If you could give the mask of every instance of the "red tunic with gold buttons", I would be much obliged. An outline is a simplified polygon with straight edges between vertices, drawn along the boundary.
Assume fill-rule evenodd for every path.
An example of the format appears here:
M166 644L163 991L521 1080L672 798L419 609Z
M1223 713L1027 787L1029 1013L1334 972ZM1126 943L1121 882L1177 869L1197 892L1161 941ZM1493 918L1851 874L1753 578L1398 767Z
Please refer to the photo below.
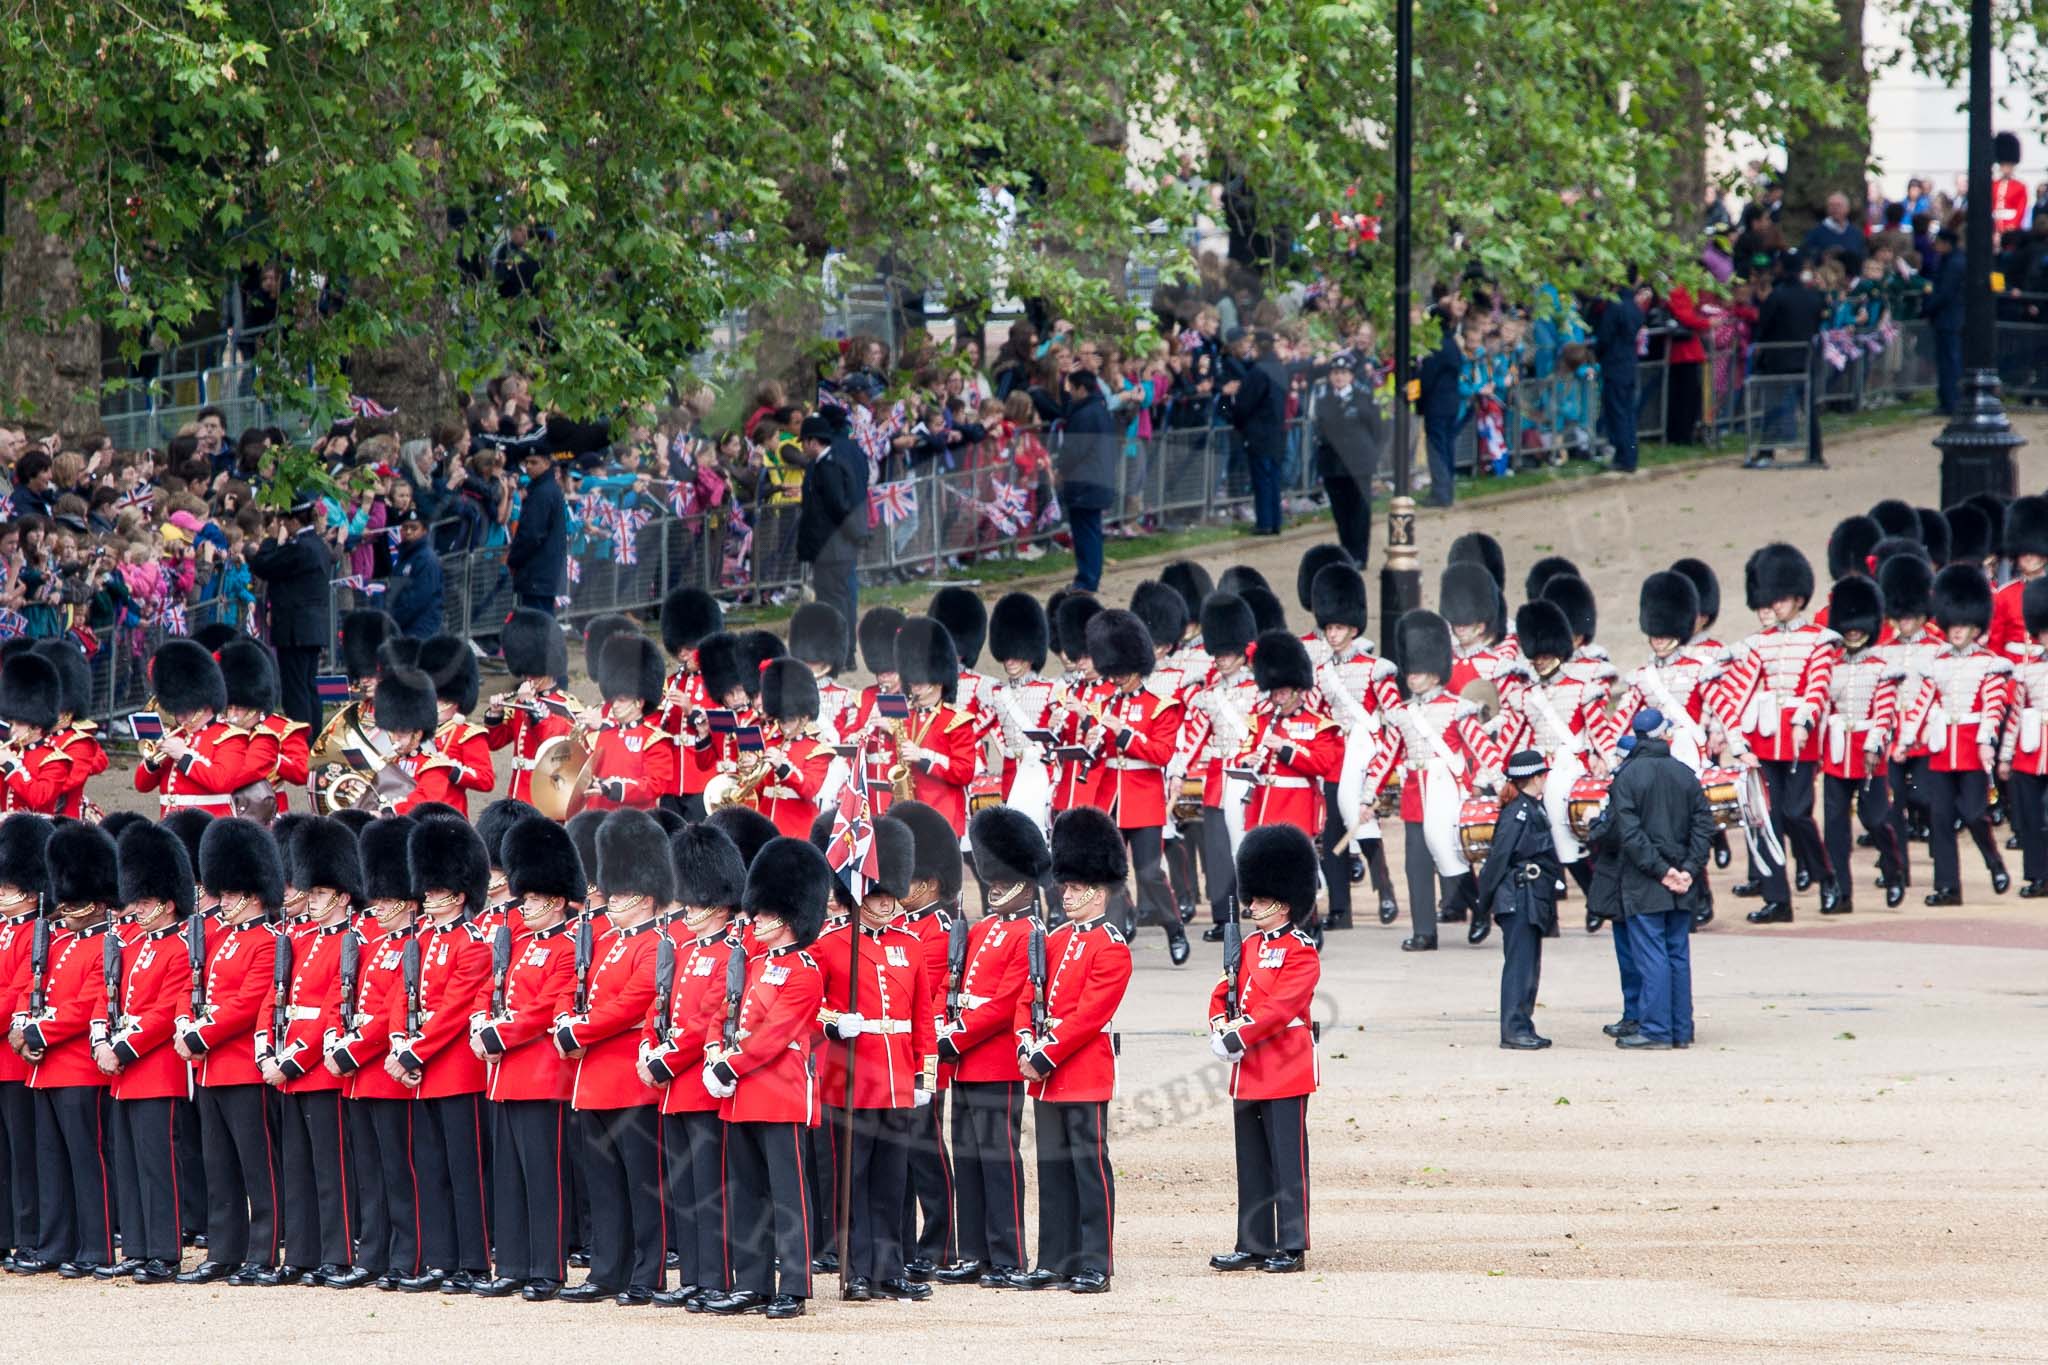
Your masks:
M911 764L914 798L945 814L958 836L966 832L967 794L976 770L977 727L973 714L944 703L928 708L914 708L905 724L905 740L925 751L924 757Z
M196 1081L201 1086L262 1084L263 1079L255 1061L254 1034L260 1028L268 1028L268 1020L261 1017L261 1009L271 992L277 939L274 927L260 920L237 928L216 925L209 933L210 944L205 993L209 1019L197 1022L195 1030L205 1049L196 1066Z
M612 1110L656 1104L662 1099L658 1090L640 1081L637 1072L640 1039L653 1000L656 959L662 928L651 920L629 929L615 930L598 944L589 977L588 1014L568 1028L574 1046L585 1049L578 1061L570 1102L576 1110Z
M0 812L30 812L53 816L63 814L62 806L71 783L73 764L68 755L50 740L44 740L25 750L18 760L10 758L0 763Z
M421 950L420 995L421 1037L406 1043L406 1051L419 1062L423 1080L413 1093L424 1100L482 1092L485 1087L485 1065L467 1045L470 1016L488 1003L491 959L489 940L471 924L458 922L447 925L426 925L418 930ZM383 1013L402 1028L405 1017L405 993L402 972L394 977L388 992Z
M1230 1093L1235 1100L1261 1100L1307 1095L1319 1088L1319 1062L1309 1010L1320 978L1320 958L1312 937L1298 929L1285 926L1247 938L1241 948L1237 1025L1226 1034L1226 1047L1235 1044ZM1226 1022L1226 984L1220 978L1210 999L1209 1016L1213 1028Z
M1107 722L1101 750L1089 778L1088 802L1111 816L1120 829L1160 828L1168 821L1163 772L1175 756L1183 713L1179 699L1161 696L1143 687L1132 693L1111 690L1097 700Z
M1118 929L1102 916L1083 924L1063 923L1047 934L1048 979L1046 989L1047 1033L1025 1059L1039 1077L1028 1088L1034 1098L1054 1102L1104 1102L1115 1096L1117 1061L1110 1028L1130 980L1133 965L1127 943ZM1019 996L1012 1026L1021 1046L1030 1047L1031 1001L1028 989Z
M812 1043L818 1032L817 1017L823 997L823 977L815 958L804 949L787 946L751 958L732 1054L719 1063L738 1078L734 1093L719 1103L720 1116L728 1122L816 1123L820 1117L819 1095L812 1068ZM723 1008L704 1034L707 1049L722 1046Z
M402 953L413 932L408 928L382 936L372 922L360 951L356 1011L351 1034L338 1042L337 1055L345 1053L354 1068L346 1073L345 1084L348 1099L411 1099L414 1091L391 1078L381 1064L389 1051L391 1035L401 1032L405 1023Z
M32 909L19 915L0 918L0 1013L10 1017L26 1008L25 1000L30 980L30 948L37 913ZM0 1046L0 1082L19 1082L26 1079L29 1067L12 1048Z
M394 760L395 765L413 778L415 786L391 808L393 814L404 815L423 804L436 801L466 811L466 797L457 789L461 766L439 751L431 741L412 752Z
M778 766L757 791L755 805L760 812L774 822L780 834L807 839L821 808L820 803L831 767L836 757L834 750L812 737L806 736L783 745L790 762Z
M925 977L930 993L925 1012L935 1025L942 1012L945 982L947 977L951 926L958 908L934 904L915 911L904 911L895 923L916 937L920 946ZM952 1068L948 1064L938 1070L938 1089L946 1089L951 1080Z
M853 1000L855 977L849 976L850 938L856 929L848 923L820 937L810 951L824 979L820 1024L851 1010L862 1017L861 1033L849 1044L827 1034L821 1081L823 1100L836 1107L844 1105L848 1053L855 1055L853 1109L901 1109L913 1107L915 1090L927 1058L934 1056L936 1044L931 990L923 945L911 930L891 925L879 930L862 928L859 948L858 1001Z
M112 1078L110 1090L113 1099L186 1098L191 1095L191 1066L172 1046L175 1019L189 1010L192 974L180 923L175 922L149 934L138 936L124 946L120 1028L113 1034L112 1047L123 1068Z
M567 735L573 727L569 697L550 686L536 693L531 704L513 704L498 710L486 709L486 741L491 751L511 747L513 772L509 790L511 799L531 801L533 762L544 742L551 738Z
M71 760L59 813L71 818L81 818L86 782L108 769L108 756L94 734L95 727L92 721L79 720L59 728L49 739Z
M495 789L496 777L488 731L459 717L441 724L434 737L434 747L457 766L458 772L454 779L454 799L449 803L468 816L468 793L474 791L487 796Z
M1028 954L1031 912L1004 917L986 917L969 927L967 960L960 985L960 1019L949 1035L949 1052L959 1054L953 1066L953 1078L962 1082L1012 1082L1018 1079L1016 1040L1011 1029L1021 997L1028 1018L1029 1003ZM945 998L942 982L940 1000L942 1010Z
M346 921L324 928L302 927L288 936L293 954L292 972L285 1001L286 1031L283 1039L272 1038L272 1054L288 1075L281 1092L294 1094L342 1089L344 1082L324 1066L324 1040L330 1032L340 1032L340 982L341 940L348 927ZM277 1000L274 986L266 999L258 1022L266 1029L274 1023Z
M1253 785L1243 824L1246 830L1276 824L1292 824L1314 838L1319 834L1326 808L1321 784L1338 781L1344 762L1345 734L1333 719L1304 705L1285 718L1277 715L1270 701L1261 701L1252 709L1253 732L1237 763L1260 772L1262 779ZM1277 732L1284 743L1277 752L1260 748L1267 734Z
M179 808L200 808L218 817L234 815L232 793L245 783L246 755L249 733L215 719L188 739L189 752L174 763L161 754L154 764L142 763L135 770L135 787L138 792L159 792L160 816L167 816Z
M670 1022L666 1037L657 1037L655 1026L656 1005L651 1004L644 1039L651 1055L659 1058L675 1078L664 1088L661 1105L662 1113L715 1112L722 1102L703 1087L706 1038L718 1033L724 1016L726 974L731 953L747 951L740 941L723 929L702 938L687 938L677 945L677 963L669 1007Z
M677 789L662 794L698 795L716 769L711 765L714 755L695 746L689 720L691 713L714 709L716 704L705 691L701 674L695 667L695 650L685 652L689 663L668 675L662 707L656 719L659 728L677 737L680 748Z
M594 750L591 768L594 785L584 808L598 810L624 808L649 809L663 796L674 793L679 753L674 737L645 719L628 726L607 722L590 732Z
M569 922L539 933L515 933L512 958L505 985L505 1013L495 1021L485 1021L480 1033L487 1053L493 1057L486 1095L492 1101L567 1101L571 1096L577 1068L574 1062L561 1056L551 1036L555 1018L571 1010L575 993L574 946Z
M1723 676L1722 687L1727 713L1739 716L1743 740L1760 760L1809 763L1820 758L1822 728L1832 672L1841 655L1842 639L1830 629L1808 623L1774 627L1749 636L1736 651L1734 662Z
M24 1030L25 1049L43 1054L31 1063L27 1084L32 1090L106 1085L108 1080L91 1057L94 1032L104 1032L106 1012L103 943L107 929L104 925L78 933L53 927L44 990L45 1014L29 1021Z

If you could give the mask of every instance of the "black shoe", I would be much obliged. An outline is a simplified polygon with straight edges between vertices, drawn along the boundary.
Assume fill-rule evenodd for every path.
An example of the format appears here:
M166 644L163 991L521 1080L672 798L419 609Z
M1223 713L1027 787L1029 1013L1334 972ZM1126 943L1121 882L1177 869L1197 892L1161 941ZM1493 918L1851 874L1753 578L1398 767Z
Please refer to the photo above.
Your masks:
M1265 1258L1262 1254L1238 1250L1227 1253L1220 1254L1210 1257L1208 1265L1215 1270L1225 1272L1233 1272L1255 1269Z
M1788 903L1767 902L1758 909L1750 912L1745 917L1747 921L1753 924L1786 923L1794 922L1792 908Z
M922 1302L931 1298L933 1291L930 1284L901 1278L890 1278L879 1281L874 1288L876 1298L898 1301Z
M1354 885L1361 884L1366 878L1366 866L1363 857L1354 850L1348 856L1348 878L1350 883Z
M235 1269L232 1274L226 1277L224 1283L231 1287L252 1287L263 1283L262 1277L270 1273L269 1268L255 1263L244 1263Z
M1467 918L1467 911L1462 908L1453 910L1440 908L1437 915L1438 924L1464 922Z
M1853 913L1853 901L1849 896L1837 894L1832 896L1824 896L1820 908L1820 913L1824 915L1840 915Z
M1959 906L1963 903L1960 891L1955 889L1937 889L1922 899L1926 906L1935 908Z
M770 1300L762 1311L763 1316L771 1320L788 1320L803 1316L806 1311L806 1299L791 1295L778 1295Z
M1615 1046L1628 1050L1672 1050L1674 1044L1667 1040L1654 1040L1638 1031L1615 1039Z
M814 1274L822 1274L826 1275L837 1274L839 1263L836 1251L827 1250L813 1257L812 1266Z
M1887 883L1885 890L1885 903L1888 908L1895 908L1901 904L1905 898L1907 890L1905 883L1901 882ZM2048 894L2048 890L2044 890L2041 894ZM2022 895L2026 894L2023 890Z
M411 1293L433 1292L439 1290L447 1277L447 1273L439 1269L429 1267L416 1276L402 1277L397 1281L397 1288L400 1292Z
M1174 966L1184 965L1190 956L1191 946L1185 933L1178 933L1169 938L1169 957Z
M205 1260L191 1270L180 1273L176 1276L176 1283L191 1285L198 1285L226 1279L235 1273L235 1267L223 1262Z
M868 1302L874 1298L873 1286L868 1276L854 1276L848 1278L841 1300L849 1302Z
M2048 879L2042 879L2023 885L2018 894L2020 898L2030 899L2048 896Z
M350 1290L368 1285L375 1278L372 1271L359 1265L344 1268L338 1267L331 1273L326 1276L324 1281L327 1287L339 1290Z
M1225 936L1224 925L1212 925L1204 930L1201 936L1202 941L1206 943L1221 943Z
M1068 1282L1066 1277L1048 1268L1039 1268L1028 1271L1022 1271L1012 1277L1012 1286L1018 1289L1029 1291L1065 1288Z
M1109 1277L1103 1272L1092 1268L1084 1270L1073 1277L1066 1287L1071 1292L1079 1294L1097 1294L1109 1292L1110 1286Z
M522 1288L522 1282L511 1277L499 1276L474 1280L471 1285L470 1292L479 1297L490 1298L508 1298Z
M157 1258L153 1258L145 1261L134 1271L131 1278L137 1285L150 1285L174 1282L177 1274L176 1264Z
M1266 1273L1277 1274L1302 1273L1305 1269L1305 1252L1283 1252L1264 1259L1259 1268Z
M1333 915L1326 921L1324 928L1330 931L1348 931L1354 928L1353 918L1348 910L1340 914Z
M1467 935L1468 945L1477 945L1484 942L1490 935L1493 926L1491 914L1476 914L1472 916Z
M941 1268L936 1271L933 1278L940 1283L955 1285L964 1285L978 1282L988 1267L986 1263L978 1259L966 1259Z
M2021 846L2018 834L2008 836L2004 846L2007 851L2019 850Z
M1795 890L1800 893L1805 893L1812 885L1812 875L1805 867L1801 866L1795 869Z
M929 1257L918 1256L908 1259L905 1263L904 1278L917 1282L930 1281L937 1269L936 1263Z
M1731 889L1731 894L1739 898L1760 898L1765 894L1761 882L1753 881L1746 881L1735 884Z
M377 1277L372 1283L372 1287L382 1292L397 1292L401 1277L388 1272Z
M1744 461L1741 467L1745 469L1762 470L1775 469L1775 458L1773 454L1767 451L1760 451Z
M305 1268L286 1265L265 1271L257 1280L258 1284L267 1287L295 1286L304 1283L309 1273Z
M24 1275L34 1275L51 1272L56 1269L56 1263L33 1256L17 1255L14 1260L13 1273Z
M1191 923L1196 913L1197 908L1192 901L1184 901L1179 904L1178 908L1179 918L1182 925Z
M705 1311L716 1315L725 1316L766 1313L771 1303L770 1297L753 1291L735 1291L707 1298L704 1302ZM561 1296L566 1298L571 1291L565 1290Z
M1378 909L1379 920L1382 925L1390 925L1398 919L1400 912L1400 907L1393 897L1387 896L1380 899Z
M651 1302L656 1306L672 1308L687 1308L690 1300L699 1294L700 1287L693 1284L683 1284L672 1290L663 1290L652 1293Z
M680 1269L680 1257L678 1252L671 1250L664 1253L663 1264L665 1270Z
M579 1285L563 1289L557 1297L562 1302L583 1304L604 1302L610 1300L621 1291L587 1280Z
M1723 870L1727 868L1732 860L1732 851L1726 842L1722 841L1716 844L1713 851L1713 861L1717 870Z
M465 1270L456 1270L447 1276L440 1292L451 1294L465 1294L470 1292L476 1280L475 1275Z
M1504 1050L1542 1050L1551 1046L1551 1040L1531 1033L1502 1039L1498 1046Z
M1415 936L1402 940L1401 949L1406 952L1436 951L1438 946L1436 936L1425 937Z
M1995 894L2004 895L2011 886L2011 879L2007 870L2001 866L1991 871L1991 880Z
M1585 931L1589 934L1597 933L1605 921L1605 917L1589 908L1585 916Z
M643 1287L630 1287L618 1292L614 1297L614 1302L621 1307L648 1306L653 1302L653 1291Z
M1612 1038L1618 1038L1636 1033L1640 1028L1639 1022L1633 1019L1624 1018L1603 1026L1603 1033Z
M1855 835L1855 846L1860 849L1867 849L1874 846L1874 840L1871 834L1866 832Z
M568 1252L567 1263L571 1268L588 1268L590 1264L590 1256L587 1249L575 1249Z
M1015 1278L1024 1272L1018 1267L994 1266L984 1273L978 1281L980 1287L986 1289L1006 1289L1015 1287Z
M63 1261L57 1267L57 1272L62 1279L80 1279L92 1277L96 1267L87 1263L72 1261Z
M1697 930L1705 927L1713 921L1715 913L1713 905L1707 905L1696 911L1693 918L1693 928Z
M537 1279L526 1283L520 1290L520 1297L527 1302L543 1302L550 1301L558 1297L562 1289L561 1283L553 1280Z
M92 1277L104 1281L131 1276L144 1264L140 1258L125 1257L113 1264L97 1266L92 1269Z
M1846 898L1839 888L1831 881L1822 883L1820 895L1820 909L1823 914L1833 913L1832 906L1837 902Z

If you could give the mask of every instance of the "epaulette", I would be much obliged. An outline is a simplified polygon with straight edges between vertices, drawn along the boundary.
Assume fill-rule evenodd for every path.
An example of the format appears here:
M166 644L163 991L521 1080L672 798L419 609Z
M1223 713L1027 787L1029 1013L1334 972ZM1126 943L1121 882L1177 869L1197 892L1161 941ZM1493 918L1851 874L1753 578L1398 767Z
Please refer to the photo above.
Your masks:
M217 720L213 723L221 728L219 738L250 737L254 732L234 725L224 720Z
M798 960L806 966L816 969L818 965L816 961L812 956L807 949L799 949L797 955Z
M1839 645L1843 643L1841 635L1829 627L1808 625L1810 628L1818 632L1821 638L1819 643Z
M480 943L487 942L494 936L492 932L486 930L474 920L465 919L462 926L472 941Z
M946 726L946 732L950 732L964 725L973 723L974 718L972 714L956 706L948 707L955 712L954 717Z
M280 739L289 738L294 732L305 731L310 734L312 728L304 722L282 717L276 717L286 722L278 732Z
M2001 656L1993 655L1993 666L1987 669L1988 673L1998 675L2011 675L2014 670L2012 662L2008 659Z
M1103 926L1106 934L1114 943L1128 943L1120 928L1115 924L1105 920Z
M1315 939L1300 927L1296 926L1290 928L1290 936L1311 947L1315 946Z
M1481 714L1482 710L1478 703L1462 698L1457 699L1453 717L1463 719Z
M421 770L426 770L438 767L460 770L462 766L459 762L436 750L424 756L421 763Z
M1391 659L1380 656L1375 656L1370 674L1374 679L1393 676L1397 673L1396 665Z

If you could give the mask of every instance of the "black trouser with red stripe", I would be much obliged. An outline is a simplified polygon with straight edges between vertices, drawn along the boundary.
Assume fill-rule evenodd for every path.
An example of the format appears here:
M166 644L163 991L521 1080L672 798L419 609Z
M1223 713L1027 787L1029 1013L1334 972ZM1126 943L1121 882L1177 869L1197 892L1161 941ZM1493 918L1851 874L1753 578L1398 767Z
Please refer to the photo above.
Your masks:
M1960 876L1956 827L1958 821L1971 834L1989 872L2003 870L2003 858L1989 821L1989 774L1981 770L1937 771L1929 769L1914 776L1926 796L1929 810L1929 853L1934 891L1960 891Z
M968 1082L953 1081L953 1153L956 1184L956 1235L960 1260L1019 1270L1026 1265L1026 1243L1023 1228L1026 1184L1021 1162L1020 1146L1024 1101L1022 1081Z
M229 1264L276 1265L279 1251L275 1129L271 1125L268 1088L260 1083L197 1087L203 1158L206 1172L208 1259Z
M412 1133L412 1153L417 1182L421 1253L425 1266L445 1271L461 1270L477 1276L489 1272L480 1093L417 1100Z
M34 1101L25 1081L0 1081L0 1250L29 1250L38 1244L38 1216Z
M805 1178L801 1124L790 1122L733 1122L726 1124L725 1185L731 1218L729 1235L733 1291L772 1296L778 1293L803 1298L811 1297L811 1198Z
M1034 1101L1039 1200L1039 1266L1068 1278L1087 1270L1113 1274L1114 1177L1106 1146L1107 1102L1056 1102Z
M1863 829L1868 832L1878 857L1879 868L1887 883L1904 882L1905 848L1902 832L1892 813L1888 777L1881 775L1857 779L1823 774L1823 834L1837 889L1844 902L1853 896L1853 879L1851 867L1852 839L1849 822L1852 803Z
M1772 823L1789 858L1795 858L1817 884L1833 875L1818 825L1813 818L1815 761L1797 762L1765 759L1759 761L1759 772L1768 793ZM1785 866L1767 866L1768 859L1758 861L1759 878L1766 902L1789 905L1792 893Z
M664 1286L665 1233L658 1106L649 1104L617 1109L577 1110L575 1116L586 1165L590 1204L590 1281L611 1290L658 1290Z
M1233 1102L1238 1184L1238 1251L1265 1256L1306 1250L1309 1246L1309 1157L1306 1124L1307 1095Z
M844 1129L844 1111L829 1105L823 1109L823 1122L818 1126L805 1128L802 1133L807 1184L810 1195L812 1245L822 1251L836 1251L837 1181L840 1142Z
M1111 890L1112 915L1120 927L1127 921L1133 928L1142 923L1156 923L1165 929L1170 942L1186 937L1162 863L1162 831L1157 826L1121 829L1128 849L1130 868L1138 887L1135 905L1122 885ZM913 1165L913 1180L918 1173Z
M909 1122L908 1192L902 1203L902 1239L910 1255L943 1266L955 1261L954 1212L954 1173L942 1119L945 1091L935 1092L930 1103L914 1112ZM1178 930L1177 917L1172 922Z
M492 1224L498 1276L521 1281L538 1279L561 1283L565 1278L567 1248L564 1209L564 1140L567 1109L563 1102L547 1100L510 1100L492 1103L494 1138L492 1150Z
M850 1132L851 1162L849 1185L853 1198L849 1212L846 1275L876 1282L903 1277L905 1269L905 1194L909 1173L909 1153L916 1109L885 1108L854 1110Z
M110 1103L104 1086L77 1086L35 1089L37 1180L40 1221L37 1253L45 1260L95 1265L114 1263L110 1217L110 1174L106 1162L107 1122Z
M124 1257L161 1261L176 1267L182 1254L182 1229L174 1132L176 1100L171 1098L139 1098L114 1101L113 1112L115 1186Z
M727 1288L727 1258L724 1240L726 1216L721 1166L723 1124L716 1109L662 1114L663 1167L667 1185L667 1205L675 1221L669 1235L676 1244L679 1266L678 1286L720 1290Z
M346 1145L339 1090L284 1093L281 1097L282 1212L286 1263L303 1267L344 1266L353 1262L353 1228L350 1221Z
M360 1233L356 1263L376 1274L409 1278L421 1273L419 1193L413 1155L413 1134L417 1102L403 1099L364 1098L348 1100L345 1107L349 1125L349 1148L359 1195Z
M2022 882L2031 885L2048 879L2048 778L2015 770L2010 780L2003 785L2010 797L2012 808L2012 826L2021 843L2023 868Z

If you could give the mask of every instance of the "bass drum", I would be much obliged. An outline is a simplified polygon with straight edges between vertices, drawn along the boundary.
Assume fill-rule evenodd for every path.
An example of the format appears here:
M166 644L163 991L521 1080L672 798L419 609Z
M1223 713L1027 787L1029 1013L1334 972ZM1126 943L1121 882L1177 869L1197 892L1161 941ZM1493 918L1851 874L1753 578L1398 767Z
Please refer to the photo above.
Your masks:
M1496 798L1483 796L1466 798L1460 809L1458 835L1460 847L1467 861L1476 869L1483 863L1490 849L1499 818L1500 804Z
M587 798L589 771L593 751L578 732L550 737L542 742L533 761L530 802L548 819L564 823L579 812Z
M1588 838L1592 822L1607 802L1612 779L1587 775L1575 781L1569 794L1567 808L1567 822L1574 837L1583 842Z
M999 776L985 773L973 779L968 790L968 807L970 816L985 809L1001 804L1002 800L1001 780Z
M1742 770L1734 767L1716 767L1702 770L1699 779L1717 830L1726 831L1740 828L1743 822L1741 792Z

